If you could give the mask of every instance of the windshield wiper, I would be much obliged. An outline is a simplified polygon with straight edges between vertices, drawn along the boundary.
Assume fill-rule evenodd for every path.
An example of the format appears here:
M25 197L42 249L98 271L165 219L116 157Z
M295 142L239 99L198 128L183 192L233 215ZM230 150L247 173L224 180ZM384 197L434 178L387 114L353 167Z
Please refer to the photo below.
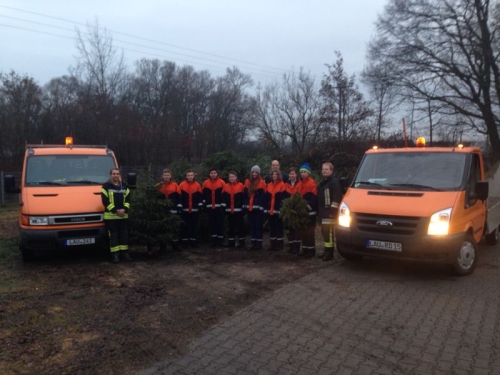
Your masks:
M66 181L66 184L79 184L96 185L102 185L102 183L94 181L86 180L76 181L77 180L73 181Z
M356 186L356 185L361 184L373 186L379 187L383 189L389 190L393 190L388 187L379 183L372 182L368 181L357 181L353 184Z
M431 186L418 184L402 183L398 183L396 184L390 184L391 186L406 187L419 189L423 189L437 191L442 191L441 189L435 188Z
M62 184L58 182L48 181L34 181L32 182L26 183L29 185L38 185L55 186L59 186Z

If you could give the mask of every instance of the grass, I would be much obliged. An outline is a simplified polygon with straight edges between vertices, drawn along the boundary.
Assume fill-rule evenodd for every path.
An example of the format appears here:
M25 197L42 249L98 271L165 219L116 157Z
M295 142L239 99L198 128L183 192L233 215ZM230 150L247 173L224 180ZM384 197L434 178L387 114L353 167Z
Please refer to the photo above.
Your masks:
M4 265L8 263L12 263L19 255L19 238L18 233L17 218L19 210L19 205L16 203L9 203L11 204L4 205L0 207L0 264Z

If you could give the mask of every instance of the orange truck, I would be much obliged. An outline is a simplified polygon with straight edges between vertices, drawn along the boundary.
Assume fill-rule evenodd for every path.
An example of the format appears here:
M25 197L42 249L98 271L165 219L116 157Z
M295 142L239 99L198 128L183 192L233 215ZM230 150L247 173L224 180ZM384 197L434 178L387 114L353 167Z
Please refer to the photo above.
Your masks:
M489 183L486 179L482 151L476 147L425 147L425 140L419 139L416 147L383 149L375 148L366 152L339 208L338 224L336 228L336 245L339 253L348 260L357 261L366 256L446 263L458 275L467 275L473 272L478 260L478 243L483 237L486 243L496 245L499 238L500 212L500 197L489 195Z
M20 230L20 250L23 261L31 261L38 252L59 249L69 250L76 247L87 246L107 246L108 240L103 218L104 209L100 195L101 185L109 179L110 170L118 165L114 152L105 146L78 146L73 144L72 137L67 137L65 145L49 145L39 144L26 146L20 187L16 185L14 175L7 175L4 179L5 192L20 194L19 226ZM135 174L129 174L129 182L135 183Z

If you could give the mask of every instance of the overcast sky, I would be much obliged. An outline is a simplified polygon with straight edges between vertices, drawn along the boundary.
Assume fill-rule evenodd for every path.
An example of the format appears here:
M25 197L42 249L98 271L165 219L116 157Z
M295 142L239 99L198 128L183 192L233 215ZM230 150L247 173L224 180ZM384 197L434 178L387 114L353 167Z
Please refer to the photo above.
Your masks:
M313 74L318 82L326 71L325 65L335 61L334 50L341 51L348 74L359 74L365 63L366 45L375 32L374 22L388 0L149 0L135 1L119 0L20 0L10 1L0 0L0 73L7 73L11 70L34 77L39 84L43 85L53 78L68 74L68 68L75 65L76 48L75 27L86 32L85 24L97 22L112 33L115 46L123 51L130 70L134 69L133 62L142 58L174 61L180 65L192 65L197 70L208 69L214 77L223 75L227 67L234 66L253 77L255 82L267 83L281 78L283 73L302 67Z

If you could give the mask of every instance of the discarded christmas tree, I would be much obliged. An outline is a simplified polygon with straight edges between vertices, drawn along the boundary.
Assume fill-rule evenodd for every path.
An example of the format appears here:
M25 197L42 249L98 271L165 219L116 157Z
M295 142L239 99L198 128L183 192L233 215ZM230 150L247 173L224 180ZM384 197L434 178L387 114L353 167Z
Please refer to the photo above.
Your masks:
M290 229L297 230L305 226L309 221L307 202L300 196L301 195L297 193L292 196L284 200L281 208L280 209L280 216L282 220L285 227Z

